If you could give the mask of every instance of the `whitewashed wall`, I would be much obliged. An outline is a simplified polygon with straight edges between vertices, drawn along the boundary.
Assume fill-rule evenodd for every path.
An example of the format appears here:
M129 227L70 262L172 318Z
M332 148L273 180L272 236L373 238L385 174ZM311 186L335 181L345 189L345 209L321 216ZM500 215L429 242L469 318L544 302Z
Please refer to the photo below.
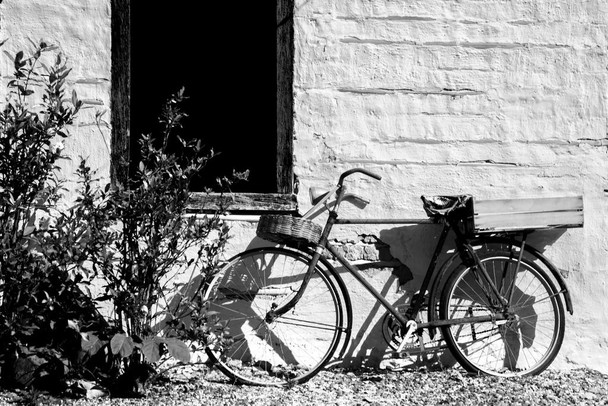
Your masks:
M365 167L385 177L381 183L357 177L352 184L355 191L373 200L364 213L352 209L347 216L424 218L419 195L470 193L480 199L554 196L583 194L585 205L585 228L539 235L534 242L564 272L573 297L575 314L567 317L566 339L554 368L585 366L608 372L608 175L606 120L608 4L602 1L482 1L296 0L295 18L295 171L300 182L300 210L306 210L308 186L330 186L341 172L352 167ZM110 0L15 1L7 0L0 4L0 35L9 40L3 49L14 53L41 39L59 46L69 58L73 70L69 83L86 103L65 150L75 160L65 163L65 173L72 173L81 154L107 179L109 175L109 129L95 125L95 113L110 108ZM395 303L403 302L414 292L429 259L438 230L432 227L349 226L337 230L336 239L351 258L367 265L365 275ZM378 327L384 313L370 302L368 295L348 279L357 315L352 344L346 358L347 365L376 364L386 346ZM260 241L252 241L256 223L235 222L228 256ZM10 61L3 56L0 70L3 85L11 72ZM399 279L391 274L396 269L412 280L399 288Z
M34 0L22 1L8 0L0 4L0 38L8 40L1 50L13 55L22 49L26 55L34 49L32 42L37 44L42 41L59 47L59 51L65 56L72 71L68 77L66 87L68 91L75 90L84 104L76 122L70 129L71 136L65 142L65 154L73 159L59 162L68 181L67 187L74 189L74 179L72 175L77 168L81 157L87 158L89 165L98 172L98 176L109 181L110 155L110 115L111 29L110 23L111 13L109 0L70 0L54 1ZM13 73L12 60L3 52L0 59L0 76L2 89L6 89L7 81ZM96 112L105 112L100 126L96 121Z
M301 183L301 207L306 208L305 194L310 185L330 185L343 170L361 166L384 176L382 183L364 179L355 180L353 188L373 201L364 212L348 213L357 216L380 217L424 217L419 198L420 194L448 194L471 193L478 199L584 195L585 227L563 233L538 236L535 244L564 272L573 297L575 313L567 318L566 342L553 367L562 368L585 365L608 373L608 140L606 132L608 76L607 65L608 3L601 1L464 1L310 0L297 2L295 17L295 171ZM338 239L359 241L360 235L373 234L389 245L392 256L410 268L416 279L406 285L406 290L413 291L425 269L436 232L429 229L348 226L339 231ZM381 314L369 316L370 302L356 301L362 343ZM395 292L389 273L370 272L377 286ZM374 345L368 344L358 355L374 354Z

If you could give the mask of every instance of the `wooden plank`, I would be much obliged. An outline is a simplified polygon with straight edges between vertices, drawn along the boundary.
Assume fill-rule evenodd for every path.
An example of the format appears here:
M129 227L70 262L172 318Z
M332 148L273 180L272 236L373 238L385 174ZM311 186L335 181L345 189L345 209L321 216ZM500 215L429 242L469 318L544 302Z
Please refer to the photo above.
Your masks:
M476 232L486 232L509 231L531 229L564 228L580 227L584 224L583 205L583 196L571 196L569 197L535 198L517 199L503 199L479 201L474 201L474 227Z
M540 198L510 199L486 200L475 201L474 206L475 214L497 214L502 213L506 214L519 213L536 213L562 211L583 211L583 201L582 196L572 196L568 197Z
M398 219L394 218L384 219L353 219L339 218L336 220L336 224L438 224L437 222L431 219Z
M230 193L226 194L212 193L192 193L190 199L188 206L188 211L200 213L208 213L216 211L223 206L229 213L239 212L256 213L254 212L277 213L297 213L297 200L294 194L247 193Z
M565 228L582 227L584 220L583 211L557 211L555 212L523 213L502 214L480 214L475 217L475 228L476 232L506 231L530 229Z
M131 39L130 28L130 0L111 0L111 110L112 123L111 136L111 158L110 163L111 183L116 184L126 184L129 175L130 143L130 101L131 92L130 69L131 62L130 57Z
M294 51L294 21L293 17L294 7L294 0L277 0L276 16L277 26L276 30L277 40L277 141L277 192L282 193L292 193L294 189L293 156L293 120L294 112L293 99Z

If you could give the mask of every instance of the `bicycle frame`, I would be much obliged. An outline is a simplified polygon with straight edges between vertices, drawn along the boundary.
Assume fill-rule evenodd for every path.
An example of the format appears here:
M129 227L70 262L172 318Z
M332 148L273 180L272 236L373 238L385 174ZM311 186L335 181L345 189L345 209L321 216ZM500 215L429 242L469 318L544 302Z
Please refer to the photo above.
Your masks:
M386 308L404 328L410 320L414 320L424 303L423 295L415 296L404 316L368 282L360 275L359 271L328 242L328 237L334 225L339 224L353 224L357 223L370 224L437 224L431 220L364 220L338 219L337 212L345 194L345 189L342 185L342 180L348 175L341 177L339 184L335 189L337 197L336 203L333 209L327 208L329 215L320 240L316 247L306 275L298 292L290 301L281 307L270 311L266 316L266 321L269 322L286 313L296 305L302 296L318 262L325 249L329 251L370 294ZM424 292L428 291L436 271L438 259L444 247L447 236L452 229L455 233L457 249L465 265L474 267L491 288L494 295L504 306L508 303L507 299L500 294L499 290L491 280L485 268L464 236L457 227L452 226L451 218L445 217L443 223L443 228L419 291ZM417 329L478 322L506 320L509 316L505 312L487 316L470 317L450 320L430 320L426 323L417 324ZM326 197L308 212L316 211L320 205L326 203L330 193ZM525 238L520 248L522 255L525 242Z
M326 244L326 248L349 272L355 279L367 289L369 293L373 296L399 321L402 326L406 326L407 322L414 319L421 309L424 303L424 295L418 295L414 297L407 310L404 316L387 300L365 279L360 275L359 271L330 244ZM442 251L450 231L454 230L457 236L457 246L462 245L466 246L459 231L446 222L443 226L440 236L428 266L426 273L419 289L420 293L428 291L432 281L437 272L437 262ZM445 325L453 325L477 322L504 320L508 317L503 314L498 314L494 316L481 316L473 318L452 319L450 321L436 320L418 324L416 328L430 328L439 327ZM471 249L471 251L476 269L492 289L497 298L506 305L506 298L502 297L498 289L491 280L485 268ZM415 221L404 220L399 222L401 224L424 224L428 223L435 224L431 221ZM355 224L356 221L350 220L342 220L336 219L332 224ZM461 255L466 248L458 248Z
M382 324L382 334L393 351L382 357L405 358L408 363L417 355L426 355L427 332L434 349L449 348L456 360L468 371L499 376L523 376L541 373L555 358L564 339L565 315L562 297L568 311L572 312L570 297L560 272L537 250L527 244L527 235L538 227L527 227L534 222L519 222L517 227L486 227L471 195L422 197L429 219L338 219L338 211L342 201L348 201L361 208L370 202L346 191L342 181L349 175L358 172L380 180L379 176L359 167L343 173L331 192L311 191L312 207L301 220L273 215L261 218L256 234L262 238L283 246L253 248L231 258L206 290L209 308L226 320L228 346L208 347L207 352L225 374L236 382L266 385L288 386L309 380L335 357L341 358L349 347L353 324L353 305L342 273L357 280L386 310ZM412 297L405 310L382 295L355 265L348 261L338 245L330 244L329 237L334 226L350 224L435 224L441 229L417 294ZM320 212L328 216L323 228L309 221ZM445 347L434 337L439 326Z

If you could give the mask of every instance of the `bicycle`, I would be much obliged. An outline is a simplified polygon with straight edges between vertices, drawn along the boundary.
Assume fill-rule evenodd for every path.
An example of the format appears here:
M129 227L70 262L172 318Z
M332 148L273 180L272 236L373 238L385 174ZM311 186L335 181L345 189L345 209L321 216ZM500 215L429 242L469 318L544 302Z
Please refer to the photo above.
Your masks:
M348 345L352 328L352 310L348 288L326 256L333 257L386 308L390 322L395 353L398 357L426 329L432 338L439 331L456 360L468 371L499 376L518 376L538 374L548 367L557 355L564 337L565 325L564 305L572 315L572 304L566 284L555 267L537 250L525 243L529 228L497 234L472 232L473 198L467 195L455 196L422 197L424 209L430 218L419 220L351 220L338 218L339 206L347 200L361 207L368 203L364 198L346 192L345 179L356 172L378 180L382 178L366 169L356 168L342 173L336 186L326 193L312 197L314 205L304 216L262 215L257 230L258 237L281 245L277 247L251 249L236 255L215 275L203 292L208 312L220 328L220 332L209 339L206 351L221 371L234 382L258 385L292 385L305 382L316 374L335 356L342 357ZM434 223L442 225L442 230L419 291L429 293L415 295L405 311L395 308L327 241L333 226L352 222L401 224ZM438 268L438 260L450 231L454 234L456 252ZM313 214L326 211L328 215L324 228L308 219ZM426 322L419 317L422 311L426 312Z

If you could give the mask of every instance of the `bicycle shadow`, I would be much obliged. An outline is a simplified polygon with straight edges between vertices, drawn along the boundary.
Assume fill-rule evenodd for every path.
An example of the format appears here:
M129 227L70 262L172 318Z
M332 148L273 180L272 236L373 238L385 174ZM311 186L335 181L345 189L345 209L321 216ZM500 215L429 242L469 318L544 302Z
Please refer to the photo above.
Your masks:
M378 291L385 297L392 296L392 305L398 308L408 305L421 284L430 262L441 231L441 226L430 224L417 224L383 229L376 236L378 255L377 261L371 261L356 267L364 274L380 268L381 272L391 269L380 285L376 285ZM355 314L358 314L350 340L346 345L346 351L340 359L333 361L332 365L353 369L364 367L378 367L380 363L392 349L385 333L387 311L366 292L361 292L372 306L358 305ZM428 345L429 351L420 355L411 365L412 369L453 366L456 362L448 350ZM566 230L538 230L529 235L528 244L543 252L555 242ZM333 265L349 287L351 300L355 299L353 290L355 283L350 283L348 270L334 260ZM455 251L449 235L446 244L437 261L437 266L441 266ZM247 246L247 249L273 245L256 236ZM182 291L182 295L189 296L194 292ZM195 280L189 288L197 285ZM438 329L436 339L441 337ZM238 310L248 314L243 308ZM169 307L176 306L173 302Z
M441 231L441 226L432 224L417 224L384 229L378 234L378 240L390 247L389 257L380 258L382 263L390 259L399 261L399 266L394 267L384 285L378 290L385 298L392 288L401 291L402 295L392 302L394 307L398 308L407 306L420 287L430 262ZM392 349L383 331L388 315L378 301L374 303L354 333L340 365L348 368L377 367ZM417 355L415 360L408 367L414 369L453 366L456 362L449 350L445 348L445 343L440 343L442 333L438 329L433 340L438 345L426 345L426 352ZM542 253L565 233L566 229L551 229L549 230L538 230L530 234L526 243ZM453 236L448 235L445 246L437 259L437 266L440 266L454 254ZM335 269L345 278L349 272L343 266ZM375 263L368 263L365 267L357 266L362 270L378 267ZM514 348L517 346L513 337L508 338Z
M185 326L190 326L192 321L190 315L192 313L191 304L191 300L205 291L205 281L202 274L198 273L197 275L190 274L182 280L175 281L176 291L163 306L162 316L154 320L152 326L153 332L167 331L169 322L173 320L179 320L183 322ZM256 236L249 244L245 250L272 245Z
M291 312L287 315L281 316L273 327L267 323L268 310L281 306L293 298L303 282L308 268L305 262L298 260L292 270L292 262L286 261L280 250L267 249L262 251L253 251L254 255L246 260L230 261L229 272L218 273L214 276L213 289L209 292L215 300L206 302L207 296L201 298L198 304L206 306L209 327L221 325L222 334L227 333L230 343L224 350L231 358L246 362L253 361L252 365L264 370L273 371L283 365L293 366L298 365L313 351L323 354L325 343L332 343L334 330L326 327L335 325L335 313L316 311L318 300L324 293L328 278L315 274L307 283L307 288L299 299L300 312ZM183 288L170 305L172 316L169 320L178 320L186 326L191 325L192 303L183 299L193 297L199 292L204 292L210 280L203 282L200 275ZM289 326L300 324L313 328L317 333L309 341L303 336L295 337ZM250 244L246 251L254 248L269 247L269 243L256 237ZM292 345L298 340L304 340L305 344L296 346L297 351L292 351ZM258 360L253 357L254 353L263 353L264 357ZM168 323L166 318L159 325L159 329Z
M367 269L379 268L384 263L391 261L395 264L383 285L378 290L386 299L390 296L397 299L392 301L392 305L396 308L405 309L418 289L426 272L442 228L433 224L417 224L381 230L377 237L379 243L386 245L387 249L378 263L371 262L363 266L357 266L364 274ZM376 368L387 355L395 349L390 343L391 339L386 333L388 313L376 300L373 305L364 315L364 319L356 325L357 331L353 331L352 339L342 360L342 366L355 369L363 367ZM428 367L433 364L440 362L446 365L450 363L450 359L442 359L440 354L434 354L430 357L419 357L418 362L411 365L412 368ZM338 272L346 279L348 272L344 267L338 267ZM442 255L447 257L450 247L446 246ZM372 296L368 294L369 298L373 300Z

